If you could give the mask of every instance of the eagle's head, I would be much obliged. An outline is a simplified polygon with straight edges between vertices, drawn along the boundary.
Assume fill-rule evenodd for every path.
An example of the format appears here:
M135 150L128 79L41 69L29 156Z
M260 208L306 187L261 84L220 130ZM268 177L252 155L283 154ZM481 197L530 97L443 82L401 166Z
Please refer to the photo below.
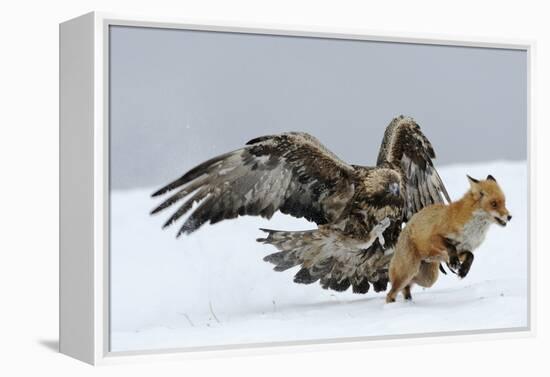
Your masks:
M369 172L369 174L365 177L364 182L367 196L373 198L373 204L388 205L388 204L395 205L400 205L404 201L401 176L395 170L383 168L376 168Z

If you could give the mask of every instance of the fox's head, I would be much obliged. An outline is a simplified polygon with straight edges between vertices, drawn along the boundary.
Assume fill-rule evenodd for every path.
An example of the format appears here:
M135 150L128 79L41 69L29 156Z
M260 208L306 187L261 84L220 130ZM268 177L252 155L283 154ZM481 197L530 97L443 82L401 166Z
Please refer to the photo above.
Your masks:
M479 208L485 212L492 221L504 227L512 218L505 204L505 197L495 178L489 174L485 180L478 180L471 177L467 176L470 183L470 191Z

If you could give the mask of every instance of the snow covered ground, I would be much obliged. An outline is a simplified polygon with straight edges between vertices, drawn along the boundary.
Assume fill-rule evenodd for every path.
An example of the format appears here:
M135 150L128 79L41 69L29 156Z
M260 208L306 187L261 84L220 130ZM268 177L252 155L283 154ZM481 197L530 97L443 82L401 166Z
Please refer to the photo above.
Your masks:
M287 341L303 341L321 339L511 328L527 327L527 255L527 164L523 162L493 162L482 164L439 167L439 171L452 198L457 200L467 189L466 173L478 179L493 174L507 195L507 206L514 218L505 229L493 224L485 241L475 254L476 258L468 276L462 280L451 274L442 276L432 289L413 288L413 302L403 302L401 295L395 304L384 304L385 293L370 292L364 295L323 290L318 284L300 285L291 282L296 268L282 273L272 271L271 265L262 261L262 257L274 251L272 246L259 244L254 239L263 235L259 227L290 230L311 229L314 225L306 221L278 214L270 221L248 217L205 226L190 236L175 239L177 226L164 231L160 227L170 211L149 217L149 212L157 202L149 196L158 187L129 191L113 191L111 198L111 351L145 350Z

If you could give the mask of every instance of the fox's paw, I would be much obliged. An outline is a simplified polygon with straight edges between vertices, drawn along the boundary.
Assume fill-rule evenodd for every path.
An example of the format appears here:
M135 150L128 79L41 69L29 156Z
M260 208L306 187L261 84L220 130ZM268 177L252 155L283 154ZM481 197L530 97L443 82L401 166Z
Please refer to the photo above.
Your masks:
M457 275L461 278L465 278L468 273L470 269L470 266L468 265L461 265L459 269Z
M461 266L458 256L454 255L453 255L451 257L450 255L448 266L454 271L452 272L459 270Z

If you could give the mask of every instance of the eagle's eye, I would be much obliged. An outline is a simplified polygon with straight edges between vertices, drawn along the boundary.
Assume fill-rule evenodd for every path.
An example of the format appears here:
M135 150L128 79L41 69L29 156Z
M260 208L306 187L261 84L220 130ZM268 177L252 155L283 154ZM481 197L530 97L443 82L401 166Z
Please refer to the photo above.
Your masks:
M397 196L399 195L399 183L394 182L390 184L388 188L389 193L390 193Z

